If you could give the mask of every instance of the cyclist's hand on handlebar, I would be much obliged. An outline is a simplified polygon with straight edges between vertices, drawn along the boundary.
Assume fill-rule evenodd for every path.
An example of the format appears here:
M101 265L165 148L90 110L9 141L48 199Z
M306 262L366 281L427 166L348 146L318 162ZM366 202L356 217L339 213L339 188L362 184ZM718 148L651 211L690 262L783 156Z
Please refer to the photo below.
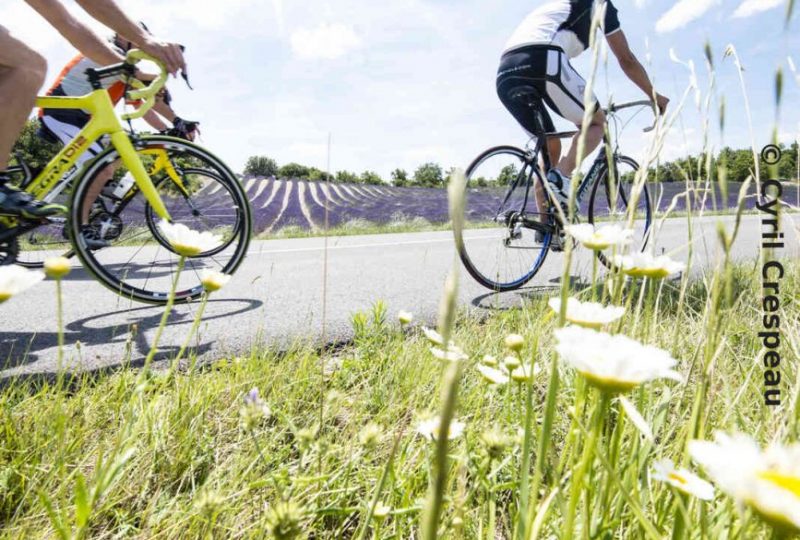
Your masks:
M162 61L168 72L174 76L179 70L185 73L187 69L181 46L175 43L169 43L152 41L146 44L142 44L141 48L146 53Z
M656 107L657 105L659 115L665 114L667 108L670 101L668 98L660 94L656 94Z

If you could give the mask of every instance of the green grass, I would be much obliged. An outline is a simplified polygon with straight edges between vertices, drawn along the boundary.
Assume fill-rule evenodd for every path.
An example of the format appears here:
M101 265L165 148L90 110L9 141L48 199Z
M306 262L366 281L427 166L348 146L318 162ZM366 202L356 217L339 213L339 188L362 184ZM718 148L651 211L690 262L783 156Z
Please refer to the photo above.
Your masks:
M433 357L417 326L402 331L379 303L372 312L353 315L355 338L351 344L321 353L305 346L282 352L260 348L248 356L219 360L195 372L150 372L140 379L138 370L124 369L110 376L80 375L64 384L14 380L0 392L0 520L5 538L55 537L57 527L93 538L288 538L293 525L307 538L349 538L363 531L376 538L416 538L429 484L434 445L414 432L419 419L438 410L444 365ZM790 392L797 389L797 363L785 362L786 407L772 411L764 407L757 335L761 324L759 275L752 264L732 269L728 276L731 297L716 307L706 284L715 283L712 275L689 284L681 301L676 282L666 283L652 295L632 286L623 295L629 311L617 329L629 336L672 352L689 383L652 382L629 395L654 429L655 443L647 443L628 422L621 423L616 403L609 407L598 444L600 458L591 463L586 488L591 505L579 505L578 524L593 538L644 538L648 526L664 538L672 530L677 504L688 504L693 539L704 526L706 538L766 538L767 530L750 512L738 513L733 502L723 496L701 507L648 477L654 458L668 457L682 463L695 396L704 392L703 430L740 430L766 443L795 418L789 406ZM525 336L522 358L544 368L532 383L533 450L538 446L551 371L555 321L545 303L555 291L532 295L522 308L478 319L462 314L456 321L453 339L470 355L462 373L456 416L466 423L465 434L451 443L440 536L444 538L511 538L521 494L522 434L527 384L490 388L474 368L485 353L504 357L504 337L511 332ZM575 403L576 375L557 361L559 384L539 492L525 495L550 502L542 520L541 539L559 535L570 496L569 466L582 449L589 412L579 407L576 424L571 424L570 409ZM709 378L704 382L699 373L715 312L723 317ZM784 335L797 351L800 328L796 299L786 295ZM243 406L243 396L255 386L272 412L268 419ZM392 509L384 522L365 521L374 498ZM800 291L800 265L794 263L782 283L785 291Z

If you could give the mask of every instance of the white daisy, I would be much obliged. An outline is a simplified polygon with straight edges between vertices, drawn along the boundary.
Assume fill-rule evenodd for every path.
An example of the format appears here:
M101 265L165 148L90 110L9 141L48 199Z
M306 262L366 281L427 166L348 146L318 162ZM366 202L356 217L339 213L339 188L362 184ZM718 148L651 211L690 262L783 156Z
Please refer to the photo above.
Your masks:
M413 321L413 314L408 311L402 310L398 312L398 319L401 325L407 325Z
M433 356L440 360L455 362L467 360L469 357L457 346L451 344L447 351L444 350L438 347L431 347L430 350Z
M604 225L596 229L594 225L590 224L573 224L564 228L566 232L585 247L592 250L598 251L606 249L612 246L622 246L630 243L635 232L630 229L624 229L617 224Z
M517 367L511 371L511 378L516 382L526 382L531 379L532 376L538 375L541 371L541 367L537 364L532 367L528 364L522 364Z
M554 333L557 340L556 349L564 361L584 376L589 383L605 391L616 393L626 392L645 382L660 378L682 381L682 377L672 368L678 363L669 353L655 347L644 345L623 335L612 335L575 326L557 329Z
M647 422L632 402L623 396L619 396L619 401L626 415L632 423L648 441L652 442L654 438L651 428Z
M444 346L444 339L442 335L437 331L423 326L421 329L425 336L428 341L437 346L442 347ZM453 345L453 341L451 339L450 343L451 347Z
M199 232L191 229L185 225L180 223L172 223L162 220L158 225L160 230L177 254L186 257L194 257L206 252L211 251L221 245L222 241L220 237L209 232Z
M566 320L574 324L588 328L599 329L603 326L611 323L621 318L625 312L625 308L616 306L603 306L602 304L594 302L582 302L574 297L567 298ZM560 313L561 305L561 299L557 297L549 299L548 303L549 307L556 313Z
M676 468L671 460L665 459L654 463L651 479L659 481L665 482L683 493L688 494L703 500L712 500L714 497L714 489L712 485L695 474L684 468Z
M749 437L741 434L729 435L717 432L714 441L689 441L689 452L692 458L706 470L716 485L739 503L749 506L763 519L778 529L800 532L800 443L784 446L775 444L762 451L755 441Z
M498 365L498 362L496 357L492 355L487 354L485 355L484 355L482 359L482 363L488 366L493 366L493 367Z
M503 385L509 382L509 377L506 371L485 365L478 365L476 368L481 374L485 380L494 385Z
M33 271L17 265L9 265L5 266L0 266L0 304L14 296L22 292L43 280L46 275L39 271Z
M71 270L71 263L67 258L60 256L55 257L49 257L44 260L44 271L48 278L55 279L61 279L69 274Z
M200 277L201 283L207 292L214 292L219 290L227 284L231 280L231 275L222 273L221 272L204 269L201 273Z
M417 427L417 432L422 436L431 441L437 440L439 435L441 418L437 416L435 417L421 421ZM452 440L457 438L463 433L465 426L463 422L453 419L450 423L448 434L448 440Z
M517 356L509 355L504 358L503 363L503 367L509 371L512 371L521 365L521 361Z
M523 348L524 344L524 339L522 335L516 334L509 334L505 339L505 344L507 348L513 351L518 352Z
M674 261L665 255L654 257L648 253L636 253L632 255L624 256L618 255L614 257L613 264L621 269L622 272L633 277L647 277L657 279L662 279L674 274L684 271L686 267L685 263Z

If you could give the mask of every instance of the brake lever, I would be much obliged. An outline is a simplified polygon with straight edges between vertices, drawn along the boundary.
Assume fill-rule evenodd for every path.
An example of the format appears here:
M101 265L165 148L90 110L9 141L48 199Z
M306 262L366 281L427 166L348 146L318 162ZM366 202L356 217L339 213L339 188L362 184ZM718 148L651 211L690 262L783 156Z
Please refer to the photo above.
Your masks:
M186 71L182 70L181 69L180 75L181 73L181 77L185 82L187 86L190 90L193 90L193 88L189 81L188 73Z

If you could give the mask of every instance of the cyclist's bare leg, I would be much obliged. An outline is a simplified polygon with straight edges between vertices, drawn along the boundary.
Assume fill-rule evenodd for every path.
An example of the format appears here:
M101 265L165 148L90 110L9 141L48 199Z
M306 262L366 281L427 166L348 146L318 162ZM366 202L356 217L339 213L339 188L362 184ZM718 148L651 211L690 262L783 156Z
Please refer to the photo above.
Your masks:
M11 35L4 27L0 26L0 112L0 170L6 169L12 148L34 106L37 93L44 83L47 67L45 59L38 53Z
M84 205L82 212L82 222L88 222L92 206L99 196L106 185L113 177L120 166L120 160L116 160L104 168L98 175L87 190L87 199L90 203Z
M586 131L585 143L583 157L590 155L595 150L602 140L604 132L605 115L603 111L597 111L592 118L589 126ZM569 151L558 163L557 168L566 176L571 176L577 164L577 160L578 142L581 136L579 131L573 138Z

